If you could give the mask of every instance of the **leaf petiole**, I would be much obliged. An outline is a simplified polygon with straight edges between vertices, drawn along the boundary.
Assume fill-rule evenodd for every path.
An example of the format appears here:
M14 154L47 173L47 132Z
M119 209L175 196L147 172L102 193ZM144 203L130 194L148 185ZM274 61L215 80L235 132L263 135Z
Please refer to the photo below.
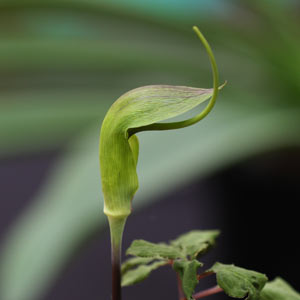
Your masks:
M214 274L214 272L204 272L204 273L197 275L197 279L199 280Z
M210 288L203 291L201 291L193 295L194 300L195 299L198 299L206 297L212 295L222 292L223 292L223 289L221 288L217 285L214 287Z

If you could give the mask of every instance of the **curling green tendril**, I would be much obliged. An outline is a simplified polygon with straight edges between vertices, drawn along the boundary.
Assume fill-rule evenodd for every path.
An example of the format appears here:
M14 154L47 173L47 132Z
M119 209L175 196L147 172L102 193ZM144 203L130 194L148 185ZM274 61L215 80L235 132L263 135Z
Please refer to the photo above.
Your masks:
M136 128L132 128L128 130L128 137L132 136L132 135L142 131L161 130L167 130L183 128L194 124L198 122L208 115L214 106L218 95L219 89L221 89L226 83L219 87L219 75L217 66L215 58L210 46L206 39L197 26L193 26L193 30L197 35L205 48L209 58L211 64L213 77L213 94L209 102L202 112L195 116L189 119L183 121L167 123L154 123L149 125L143 126Z

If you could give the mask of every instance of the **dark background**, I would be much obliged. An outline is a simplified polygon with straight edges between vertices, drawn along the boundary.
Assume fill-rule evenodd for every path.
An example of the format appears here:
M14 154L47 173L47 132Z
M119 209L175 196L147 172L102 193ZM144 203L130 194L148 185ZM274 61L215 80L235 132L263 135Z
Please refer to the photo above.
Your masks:
M123 247L127 248L133 239L140 238L155 242L166 241L175 237L179 234L196 228L207 229L219 228L222 232L217 247L204 258L207 268L216 261L233 264L265 273L271 279L279 275L296 287L300 287L300 282L297 273L299 246L297 242L298 226L299 177L300 155L299 149L293 148L263 154L231 166L204 180L196 179L181 189L175 189L156 203L132 215L127 224ZM86 239L85 246L78 249L48 293L40 299L46 300L81 299L98 299L109 298L110 288L109 234L107 228L100 237L98 232ZM61 153L57 151L31 156L26 156L2 160L0 166L1 190L12 196L11 201L1 201L1 237L30 201L35 192L43 183L51 166ZM135 286L123 289L125 299L176 299L176 280L172 270L167 268L153 273L146 281ZM207 287L214 285L214 278L203 280L200 286ZM228 297L221 295L211 296L211 299L227 299Z

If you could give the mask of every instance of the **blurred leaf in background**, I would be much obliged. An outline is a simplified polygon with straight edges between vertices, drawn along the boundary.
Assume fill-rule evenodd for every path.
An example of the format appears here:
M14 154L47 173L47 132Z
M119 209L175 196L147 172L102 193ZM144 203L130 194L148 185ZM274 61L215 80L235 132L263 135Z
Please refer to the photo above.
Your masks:
M0 298L7 300L35 300L48 289L78 246L84 242L91 233L106 225L102 213L102 202L98 162L98 136L102 118L108 108L122 93L139 86L151 84L166 84L211 87L210 67L205 53L191 30L192 25L198 25L210 41L220 68L220 73L228 82L212 115L199 126L177 132L140 134L141 154L138 168L141 187L136 197L134 210L156 200L157 196L200 175L204 176L228 165L258 153L287 146L299 146L300 104L300 76L299 3L291 1L186 1L84 1L76 0L68 1L0 0L0 155L4 158L57 149L62 153L43 188L36 195L31 204L15 222L1 242L0 279ZM6 195L2 195L2 201L9 201Z

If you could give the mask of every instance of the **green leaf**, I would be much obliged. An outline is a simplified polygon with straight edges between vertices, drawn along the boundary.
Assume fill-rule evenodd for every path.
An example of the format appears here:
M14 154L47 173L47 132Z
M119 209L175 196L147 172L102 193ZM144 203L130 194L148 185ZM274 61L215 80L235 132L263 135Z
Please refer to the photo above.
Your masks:
M260 292L266 283L268 279L264 274L231 265L227 265L219 263L216 263L209 271L216 273L218 285L223 289L225 293L231 297L243 299L245 298L251 300L259 300Z
M160 244L156 244L143 240L134 240L128 249L127 248L126 254L140 257L159 258L174 259L183 257L181 253L178 248L161 243Z
M152 271L158 268L167 264L169 263L166 261L159 261L153 263L149 265L141 265L135 269L127 271L123 276L122 274L122 286L126 286L134 284L142 281L148 277Z
M295 290L285 281L282 278L278 277L276 279L271 282L268 282L263 289L261 293L260 300L300 300L300 294Z
M195 258L200 255L205 253L210 247L214 246L217 237L219 236L220 232L217 230L196 230L189 232L180 236L176 239L172 241L171 240L171 245L173 245L179 247L185 254L186 255L190 256L193 258Z
M139 265L146 265L153 261L154 260L153 258L143 257L134 257L129 259L128 259L123 263L122 264L121 269L121 273L123 274L127 272L129 270Z
M173 265L174 270L179 273L182 283L182 288L186 297L189 299L191 298L198 283L197 274L197 269L203 265L202 263L196 260L189 261L185 260L176 260Z

